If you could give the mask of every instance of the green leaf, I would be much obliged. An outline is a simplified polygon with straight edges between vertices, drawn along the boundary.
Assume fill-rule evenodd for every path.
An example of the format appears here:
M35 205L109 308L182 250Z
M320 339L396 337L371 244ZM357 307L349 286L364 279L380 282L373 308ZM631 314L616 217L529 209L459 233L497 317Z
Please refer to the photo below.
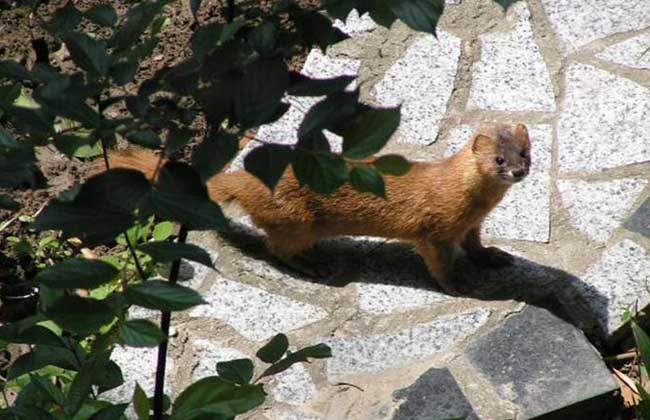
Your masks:
M332 356L330 347L322 343L317 345L305 348L293 353L291 353L265 370L260 376L260 378L277 374L288 369L294 364L302 362L307 362L309 358L328 358Z
M106 48L103 42L96 40L82 33L68 33L62 37L73 60L78 66L92 74L95 74L103 77L108 74L110 63L110 59L106 51Z
M144 32L166 4L170 2L169 0L151 0L147 1L142 1L135 6L130 8L127 15L125 24L116 32L110 43L120 50L125 49L133 45Z
M149 420L150 404L146 394L136 381L133 398L133 402L134 408L139 420Z
M308 111L299 127L298 136L303 137L311 135L318 132L323 129L330 128L344 121L346 121L357 112L358 102L358 91L348 93L346 92L338 92L330 95L316 104Z
M125 291L125 296L129 302L146 308L164 311L179 311L184 310L205 302L197 292L189 288L179 285L160 280L149 280L142 283L130 286Z
M239 150L239 144L237 138L232 134L222 131L211 131L207 138L197 145L192 154L192 165L199 173L203 181L206 181L214 175L222 170L226 164L232 160Z
M93 7L84 13L84 17L97 24L103 26L110 27L114 26L117 22L118 18L117 14L113 7L109 4L100 4Z
M155 225L153 231L152 236L155 241L163 241L167 239L172 235L174 227L174 223L168 221L164 221Z
M248 41L252 48L264 55L271 54L275 49L277 34L277 28L272 22L264 22L263 23L255 27L250 33L248 37Z
M4 194L0 194L0 209L10 210L11 211L15 211L19 209L20 208L20 204L11 198L11 197Z
M156 149L160 147L162 143L160 137L153 131L148 129L146 130L137 131L126 136L129 141L144 147L152 149Z
M6 60L0 60L0 78L8 78L16 80L31 80L32 77L27 69L22 65L14 61Z
M225 381L218 377L214 376L201 379L188 387L180 394L174 403L171 420L205 419L211 418L222 419L234 418L238 414L249 412L263 403L265 399L265 394L261 385L247 385L239 386Z
M331 45L346 39L349 37L337 28L333 27L329 18L317 11L301 11L297 12L293 12L296 26L300 32L305 42L311 45L316 45L324 52Z
M206 187L201 181L199 174L189 166L183 163L173 162L168 162L161 168L157 188L151 196L151 204L154 210L162 219L175 221L184 224L191 230L205 230L210 229L223 230L227 229L227 223L219 206L209 199Z
M636 387L642 400L635 406L635 412L639 420L646 420L650 419L650 395L644 387L637 381Z
M20 144L15 140L13 138L4 128L0 127L0 148L3 148L16 149L20 147Z
M56 420L58 419L45 410L41 408L36 406L19 405L15 405L8 410L11 415L11 417L2 417L13 420L15 419L22 420ZM23 388L23 392L25 391Z
M148 195L151 189L150 183L141 172L120 168L107 171L89 178L81 187L80 191L72 201L55 200L49 204L37 218L33 226L37 230L62 230L65 237L79 237L89 246L111 240L130 227L134 221L133 212Z
M507 11L509 7L513 5L520 0L494 0L495 2L501 6L504 10L505 11Z
M79 348L78 342L75 348L68 348L38 345L31 352L21 355L10 367L6 379L11 380L25 374L42 368L50 365L70 370L77 370L81 368L80 363L84 362L83 350Z
M124 402L123 404L111 405L103 408L92 415L88 420L120 420L123 418L123 414L129 404Z
M445 0L388 0L391 11L402 21L414 30L429 33L436 34L436 28L438 21L444 10Z
M197 262L213 269L211 257L206 251L197 245L184 243L176 243L164 241L158 242L149 242L138 246L137 249L151 256L157 262L170 262L181 258Z
M382 174L400 176L405 174L409 171L412 166L410 162L403 157L399 155L394 154L390 154L379 157L374 163L375 168L377 168Z
M347 17L352 10L357 6L355 0L329 0L325 2L327 13L334 18L338 19L345 22Z
M165 143L165 151L167 155L171 155L191 141L195 134L193 130L175 127L170 129L170 130Z
M270 117L275 115L278 108L282 106L281 101L288 86L289 79L286 64L280 59L267 60L263 59L254 62L247 66L242 80L237 85L237 90L234 98L235 112L238 120L244 128L254 127L267 122Z
M46 25L48 31L54 34L63 34L73 30L81 23L82 13L70 2L63 7L57 10L54 16L47 26Z
M110 70L110 74L113 79L118 86L122 86L132 82L139 68L140 64L137 60L129 60L115 64Z
M328 79L315 79L301 74L297 74L293 77L296 79L287 90L287 94L295 96L322 96L343 91L350 83L357 78L354 76L340 76Z
M57 335L48 329L38 325L33 325L23 329L20 324L14 323L7 323L0 328L0 339L8 342L22 344L43 345L63 347L66 344Z
M113 266L100 260L94 260L77 258L73 258L64 261L40 271L36 276L34 281L52 288L59 289L75 289L79 288L88 289L93 289L114 279L119 273L117 269Z
M249 383L253 376L254 370L253 362L249 358L244 358L223 362L218 362L216 366L218 375L223 379L243 385Z
M283 355L287 352L289 346L289 342L287 336L283 334L276 334L268 343L258 350L256 356L261 360L267 363L274 363L281 359Z
M122 323L119 328L119 336L122 343L128 346L135 347L154 347L161 343L165 338L165 336L157 325L150 321L142 319L136 319Z
M643 363L644 368L646 372L650 374L650 338L645 331L641 328L637 322L633 320L631 323L632 330L634 337L636 343L639 349Z
M350 173L350 182L355 189L361 192L369 192L382 198L386 199L386 194L384 181L379 172L371 166L366 165L353 167Z
M357 117L350 126L344 130L343 151L343 155L348 158L353 159L360 159L365 158L374 154L381 150L398 127L400 122L400 108L395 108L391 109L368 109Z
M105 352L104 353L96 354L86 360L82 367L74 378L67 393L67 398L64 407L65 413L71 416L77 413L85 402L90 396L92 386L97 373L103 369L108 360L109 354Z
M299 148L296 151L296 156L292 164L295 175L301 185L307 184L313 191L323 194L329 194L335 191L344 183L348 180L348 169L346 163L341 157L334 155L328 150L323 150L323 145L327 145L327 141L322 134L319 134L301 139L298 144ZM308 145L307 139L311 139L312 145Z
M74 295L68 295L60 299L45 311L45 315L49 317L58 325L65 330L73 332L83 336L98 332L102 326L109 324L115 317L113 310L107 302L88 298L84 298Z
M53 402L58 405L63 405L65 400L64 396L60 389L55 386L48 378L35 374L30 374L30 378L32 383L45 395Z
M278 144L265 144L254 149L245 157L244 164L245 170L254 175L259 179L271 190L273 190L281 178L294 155L292 147Z
M54 138L54 145L59 151L69 157L75 156L78 152L84 154L94 148L91 146L99 141L94 136L82 133L81 135L69 134L57 134Z
M124 380L120 366L113 361L109 360L100 371L98 371L94 379L94 385L98 387L98 392L101 393L115 388L124 384Z
M190 9L192 13L195 18L202 1L200 0L190 0Z
M0 153L0 187L12 188L28 184L33 187L36 186L39 172L35 164L36 160L33 147L28 145L15 149L10 149L3 153Z

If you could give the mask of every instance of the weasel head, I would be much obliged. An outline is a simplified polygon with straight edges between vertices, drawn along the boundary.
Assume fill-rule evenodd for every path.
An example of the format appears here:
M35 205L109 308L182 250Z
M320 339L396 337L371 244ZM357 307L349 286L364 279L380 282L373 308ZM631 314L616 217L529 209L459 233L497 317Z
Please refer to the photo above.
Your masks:
M482 176L507 186L522 181L529 173L531 161L531 146L527 128L524 124L513 125L492 123L482 125L477 131L471 141L471 148L479 172Z

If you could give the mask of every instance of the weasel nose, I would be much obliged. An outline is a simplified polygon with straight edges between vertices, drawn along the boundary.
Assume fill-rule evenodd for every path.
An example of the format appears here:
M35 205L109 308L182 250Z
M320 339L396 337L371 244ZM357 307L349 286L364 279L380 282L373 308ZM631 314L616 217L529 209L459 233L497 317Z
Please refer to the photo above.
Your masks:
M513 177L518 179L523 177L526 173L527 172L523 169L512 170L512 175Z

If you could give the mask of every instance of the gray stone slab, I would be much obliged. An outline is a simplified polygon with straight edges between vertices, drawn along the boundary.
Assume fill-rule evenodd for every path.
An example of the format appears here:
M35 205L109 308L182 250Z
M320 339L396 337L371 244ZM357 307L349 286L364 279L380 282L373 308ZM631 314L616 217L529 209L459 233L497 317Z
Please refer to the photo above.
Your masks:
M544 309L528 306L522 312L511 315L499 326L467 347L465 354L477 371L492 384L495 390L504 400L512 402L520 408L516 419L531 419L559 409L570 410L570 406L595 397L608 398L618 387L607 368L580 330L563 321ZM564 418L583 418L566 412Z
M457 418L466 418L473 413L473 409L449 370L432 368L424 373L411 385L394 392L393 397L399 405L392 420L423 420Z
M196 339L191 342L194 352L195 367L192 372L192 380L196 381L205 377L216 375L216 364L220 362L228 361L237 359L248 358L249 356L237 349L221 345L206 339Z
M132 399L136 381L149 397L153 396L155 383L155 376L158 348L140 348L116 346L111 355L111 359L121 367L124 380L122 385L101 395L108 400L121 403L131 401ZM166 365L165 394L173 395L172 380L176 375L175 360L169 356Z
M530 174L524 181L512 187L501 202L486 219L483 228L484 234L489 237L507 239L526 240L540 242L548 242L550 235L550 194L552 150L552 127L548 125L528 125L532 145L531 150L532 161ZM471 137L474 127L462 125L452 129L445 139L447 146L445 156L450 156L461 148ZM531 203L535 203L535 209L531 212Z
M357 288L359 307L363 310L372 314L386 314L406 311L415 308L451 299L451 297L433 290L429 290L423 289L414 285L405 285L401 281L399 285L375 283L358 283ZM394 272L388 274L394 277Z
M559 167L562 172L585 171L596 171L650 160L650 142L640 140L646 138L650 128L650 90L630 80L585 64L574 64L569 67L566 73L566 91L563 109L558 122L557 131L559 147Z
M408 47L404 56L391 66L383 78L375 87L373 95L379 105L390 107L402 105L402 117L397 137L400 142L425 145L435 141L440 121L445 113L453 87L460 51L461 40L444 31L438 30L438 40L431 35L421 36Z
M361 372L378 372L390 366L400 365L429 357L437 353L448 351L453 345L475 331L489 318L490 310L483 309L475 312L442 317L430 322L416 325L402 330L393 334L383 334L366 336L326 338L322 341L331 346L333 355L327 362L327 375L330 380L345 375Z
M473 108L504 111L555 111L555 100L550 78L544 60L534 39L531 23L531 16L524 2L519 2L509 8L506 18L514 24L514 30L503 33L498 32L481 35L481 59L473 65L472 82L468 103L468 108Z
M309 373L303 364L296 364L287 370L274 376L272 382L271 394L276 401L283 402L292 405L304 405L310 402L316 395L316 387Z
M587 235L594 241L606 242L614 230L619 227L637 198L640 192L644 189L648 182L640 179L630 178L598 182L589 182L578 180L558 180L557 185L562 197L562 203L569 213L570 217L570 224Z
M266 340L281 332L285 333L325 318L328 312L314 305L267 292L262 289L222 278L214 281L216 282L203 297L209 303L193 308L190 313L190 317L203 317L219 319L235 328L240 334L250 340L257 341Z
M634 232L636 232L650 238L650 198L644 201L643 203L624 224L625 228Z
M575 0L541 0L551 25L558 37L565 55L574 52L580 47L598 39L616 33L642 29L650 26L650 9L644 1L615 0L599 0L595 1Z
M589 285L590 289L584 292L588 299L601 327L607 335L611 335L624 325L621 317L623 310L638 305L638 308L643 308L650 303L650 296L647 286L650 281L650 258L646 250L632 240L624 239L607 249L596 263L589 267L581 277L582 281Z
M650 45L650 33L646 33L612 45L595 56L598 58L607 61L637 69L650 69L650 53L647 52Z
M344 33L352 37L371 31L377 28L377 24L372 19L369 15L369 13L364 13L360 16L357 10L353 9L348 15L344 22L338 19L336 19L333 25Z

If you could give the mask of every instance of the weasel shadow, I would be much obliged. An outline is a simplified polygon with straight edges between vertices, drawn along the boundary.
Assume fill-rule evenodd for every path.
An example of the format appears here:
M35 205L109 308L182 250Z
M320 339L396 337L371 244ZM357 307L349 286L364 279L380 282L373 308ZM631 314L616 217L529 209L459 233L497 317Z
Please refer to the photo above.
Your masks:
M447 295L436 287L422 259L410 244L397 241L345 237L320 241L311 249L304 253L306 264L322 274L318 276L308 275L282 263L267 251L262 236L246 226L234 224L230 233L219 235L221 239L247 256L263 261L284 274L308 282L334 287L343 287L354 282L359 283L400 286L424 290L439 294L444 299ZM454 266L454 282L460 298L473 298L481 300L514 300L544 308L582 330L594 345L600 348L607 346L604 339L607 335L603 329L608 317L608 298L592 286L570 273L515 256L512 265L497 269L480 268L465 257L459 257Z

